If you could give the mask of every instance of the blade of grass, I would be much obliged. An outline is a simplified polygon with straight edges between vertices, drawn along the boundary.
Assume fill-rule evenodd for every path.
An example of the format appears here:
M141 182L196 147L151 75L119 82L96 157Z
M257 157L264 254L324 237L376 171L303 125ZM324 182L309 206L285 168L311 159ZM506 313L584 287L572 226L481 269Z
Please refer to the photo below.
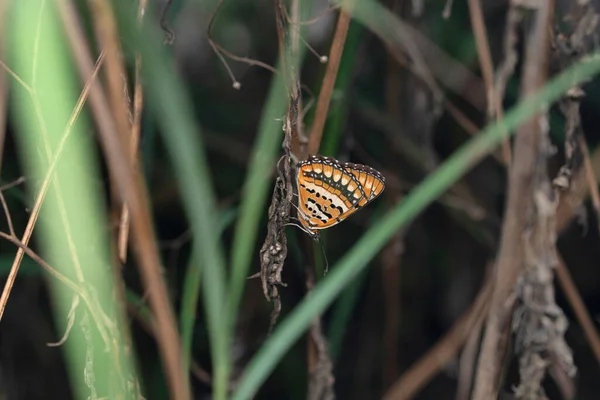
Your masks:
M360 292L363 288L368 274L366 270L363 270L354 281L351 282L341 293L332 313L330 326L328 331L328 335L331 357L335 360L338 358L347 328L348 321L350 320L351 316L358 299Z
M370 229L315 288L310 297L304 299L279 326L251 360L232 398L234 400L241 400L251 398L275 367L281 358L309 326L315 316L320 314L355 277L365 268L367 264L385 244L395 231L413 219L438 196L446 190L466 172L511 134L514 129L566 92L569 88L582 82L600 71L600 54L594 54L559 75L538 92L524 100L505 114L505 118L487 127L476 137L470 140L457 151L431 175L409 194L401 204Z
M24 163L31 176L43 176L56 164L53 184L48 187L51 194L46 199L40 215L39 238L46 257L59 273L69 276L74 274L74 267L79 264L78 286L71 287L83 298L88 293L93 293L93 301L85 301L94 304L92 315L98 314L94 321L101 321L97 326L109 332L105 342L99 335L86 335L91 326L88 311L78 313L78 327L84 334L73 334L66 342L64 348L75 397L84 398L97 393L102 397L136 398L130 389L137 384L135 371L124 347L124 330L120 324L123 320L120 307L113 295L115 291L110 271L109 246L103 220L106 216L100 201L102 196L90 177L99 176L98 161L93 155L90 137L85 133L90 127L84 115L79 115L77 123L67 122L76 102L75 95L79 85L62 34L53 3L44 5L44 1L31 1L13 8L10 34L5 35L13 41L11 62L15 67L15 72L31 83L30 96L23 97L24 88L16 84L14 92L18 106L13 110L17 128L15 138L20 141ZM57 324L61 328L67 320L74 294L54 279L49 280ZM67 131L73 133L64 144L62 155L58 164L39 156L39 144L47 141L55 145L64 138Z
M178 178L184 205L194 234L192 247L194 256L198 257L195 264L202 267L204 304L207 316L213 366L213 394L215 399L226 399L229 372L231 367L229 356L228 324L224 314L225 296L225 267L224 256L220 250L219 239L214 233L217 215L213 188L200 134L200 129L193 117L193 112L187 91L172 63L166 55L167 50L162 46L162 36L153 24L145 24L140 33L131 22L135 20L134 8L124 2L114 1L120 29L142 54L145 66L142 72L149 96L148 105L157 117L165 145L170 155L175 173Z
M200 291L202 272L202 265L195 262L200 258L193 251L190 257L191 261L186 269L181 303L180 320L182 340L182 354L185 371L189 371L192 358L194 328L196 319L196 309ZM220 214L218 229L215 233L217 237L221 236L225 229L231 225L237 215L237 208L232 208L225 211Z

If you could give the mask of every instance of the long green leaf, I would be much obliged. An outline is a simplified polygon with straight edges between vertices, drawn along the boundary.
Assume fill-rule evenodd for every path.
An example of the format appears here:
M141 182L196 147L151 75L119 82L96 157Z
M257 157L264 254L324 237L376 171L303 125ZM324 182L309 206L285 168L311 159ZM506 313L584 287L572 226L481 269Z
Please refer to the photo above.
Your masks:
M54 277L46 274L51 292L51 299L59 338L71 320L74 325L68 339L61 348L64 354L74 398L96 398L103 397L129 399L137 398L133 388L138 384L133 358L125 348L130 341L122 324L125 319L121 305L116 301L111 269L109 238L105 227L106 209L101 200L103 196L93 179L101 177L91 138L87 133L90 125L85 114L77 114L76 123L66 126L75 107L77 95L81 88L55 7L55 2L33 0L9 4L7 24L4 37L10 50L8 63L25 83L12 79L14 100L14 131L27 177L48 177L43 181L51 182L46 193L34 178L28 186L35 198L41 198L43 202L35 232L41 255L54 269L79 289L77 295Z
M145 24L141 32L137 31L132 6L126 2L114 1L120 28L142 54L143 62L142 74L149 94L148 99L149 106L156 116L179 183L184 205L194 234L193 241L193 253L197 258L195 264L197 268L202 268L204 304L208 321L208 329L211 342L211 354L213 359L214 395L215 399L224 399L227 393L228 377L230 367L227 319L224 314L225 302L225 267L224 256L220 250L219 237L215 235L214 228L218 224L214 193L198 124L194 119L189 96L185 87L162 45L163 36L158 32L154 24ZM199 280L201 274L193 274Z

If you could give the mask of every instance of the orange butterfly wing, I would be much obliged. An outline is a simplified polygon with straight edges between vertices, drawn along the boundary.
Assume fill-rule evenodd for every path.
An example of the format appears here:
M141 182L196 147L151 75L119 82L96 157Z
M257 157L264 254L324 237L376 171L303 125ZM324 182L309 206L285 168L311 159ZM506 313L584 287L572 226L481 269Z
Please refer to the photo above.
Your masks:
M312 156L307 160L299 163L298 168L297 182L299 199L298 206L299 221L310 232L330 227L342 221L378 196L383 190L385 186L385 180L381 174L372 168L363 165L347 163L343 165L333 158L318 156Z
M368 202L372 201L382 193L385 187L385 179L380 172L368 166L359 164L345 163L344 166L348 172L352 173L353 175L362 187Z

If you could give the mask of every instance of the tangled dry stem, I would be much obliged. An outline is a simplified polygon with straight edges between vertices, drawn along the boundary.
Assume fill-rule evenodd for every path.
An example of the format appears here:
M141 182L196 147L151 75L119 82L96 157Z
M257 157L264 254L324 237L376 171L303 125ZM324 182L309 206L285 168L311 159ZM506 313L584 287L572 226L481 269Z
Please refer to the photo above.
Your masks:
M261 265L260 276L264 295L268 301L273 301L274 305L271 315L268 336L272 331L281 311L281 301L278 286L286 286L282 279L282 273L285 260L287 256L287 238L285 234L285 226L289 223L293 198L293 191L291 157L293 138L298 137L299 117L299 106L301 99L301 91L298 77L293 66L293 60L287 43L289 39L285 25L285 15L282 4L276 1L277 23L280 45L283 56L284 79L289 92L289 102L283 127L284 135L284 140L282 145L284 153L277 163L277 176L269 211L269 220L267 228L267 235L260 251L260 261Z
M563 311L556 305L553 284L554 269L558 264L556 245L556 210L558 203L558 190L552 187L546 171L546 160L551 154L551 144L548 137L548 128L547 113L539 117L541 135L538 144L537 159L533 179L533 198L528 217L530 224L523 234L524 242L524 270L517 283L516 291L518 299L512 322L512 327L515 334L515 351L518 356L521 382L514 393L518 399L537 399L546 398L542 385L542 381L549 367L554 363L570 377L574 376L576 369L574 365L572 353L564 338L568 323Z

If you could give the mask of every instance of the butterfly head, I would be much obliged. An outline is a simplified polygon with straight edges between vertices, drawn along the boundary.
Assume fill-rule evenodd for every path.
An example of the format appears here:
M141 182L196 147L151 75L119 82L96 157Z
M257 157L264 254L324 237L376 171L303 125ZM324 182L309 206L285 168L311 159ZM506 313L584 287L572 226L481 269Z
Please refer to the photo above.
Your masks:
M318 242L320 238L320 235L319 230L313 230L307 229L306 232L314 241Z

